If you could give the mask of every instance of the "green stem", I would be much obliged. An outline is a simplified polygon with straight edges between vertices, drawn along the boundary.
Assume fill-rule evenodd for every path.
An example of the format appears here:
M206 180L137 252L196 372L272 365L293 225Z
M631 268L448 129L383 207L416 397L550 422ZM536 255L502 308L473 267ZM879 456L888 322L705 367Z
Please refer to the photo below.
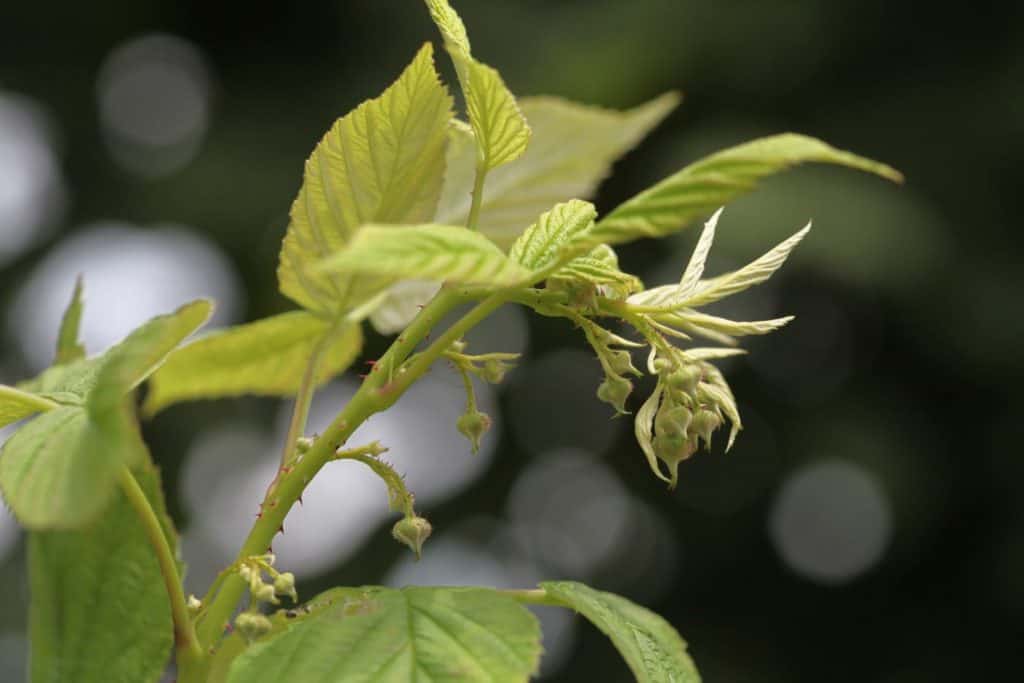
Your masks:
M389 407L459 338L505 301L504 294L495 294L478 304L434 341L427 349L409 358L418 345L443 316L468 299L463 292L445 288L441 291L418 315L381 358L350 401L308 451L290 465L282 467L262 502L260 515L238 553L237 561L268 552L273 539L280 529L287 514L309 483L322 467L336 457L336 452L368 417ZM210 648L216 645L232 612L244 593L246 584L237 573L229 573L197 624L197 632L203 648Z
M21 403L30 405L39 411L45 412L60 407L58 403L31 393L22 391L13 387L5 385L0 385L0 399L9 398Z
M477 229L480 211L482 204L484 184L487 174L487 170L483 165L478 163L475 176L470 210L467 222L467 227L472 230Z
M326 347L334 332L332 328L314 348L309 359L298 389L286 439L282 451L281 462L282 468L294 457L298 439L303 435L307 422L310 407L317 383L316 380L320 362Z
M128 501L134 509L140 521L157 558L170 603L174 631L177 663L180 669L188 668L203 658L203 653L193 627L184 594L175 558L165 535L163 528L146 495L127 466L123 466L119 474L119 484Z

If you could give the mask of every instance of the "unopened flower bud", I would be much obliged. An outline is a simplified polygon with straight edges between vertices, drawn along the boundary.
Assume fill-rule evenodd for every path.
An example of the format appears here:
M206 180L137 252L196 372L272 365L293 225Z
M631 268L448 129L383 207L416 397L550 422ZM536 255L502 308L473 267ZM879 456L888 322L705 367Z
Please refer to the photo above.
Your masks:
M657 435L652 442L656 457L667 465L671 474L670 487L674 488L678 479L678 464L691 456L696 450L696 441L683 436Z
M274 592L278 595L290 597L293 602L297 602L297 593L295 587L295 576L290 572L283 572L274 579L273 588Z
M633 366L631 354L627 351L618 349L609 351L607 357L608 363L614 372L620 375L633 374L639 377L641 373Z
M194 595L190 594L187 599L186 604L188 610L190 615L193 616L197 615L202 608L202 602Z
M691 394L696 390L702 374L699 367L692 365L687 365L673 372L667 376L666 381L669 388L687 394Z
M309 437L303 437L298 438L296 442L296 452L300 454L304 454L310 450L314 444L314 439Z
M691 427L694 432L704 441L706 445L710 446L712 433L722 424L722 418L714 411L702 408L694 415Z
M663 404L659 409L655 417L655 430L657 434L666 436L681 437L685 436L690 425L692 417L691 412L683 406L667 404Z
M656 357L653 362L653 368L657 374L663 374L672 368L674 364L671 360L663 357Z
M235 628L248 640L253 640L269 632L272 628L272 624L269 618L261 614L252 612L241 612L235 619Z
M266 602L274 604L278 604L274 586L267 584L261 584L252 591L253 598L260 602Z
M455 341L450 344L449 350L454 353L462 353L466 348L466 342L460 339Z
M492 423L490 418L487 414L472 410L459 417L457 421L457 430L471 442L473 453L478 453L481 440L483 436L490 428Z
M420 558L423 544L432 533L432 527L426 519L418 517L406 517L396 523L392 529L392 535L396 540L410 548L415 554L417 559Z
M483 366L482 373L483 378L488 382L493 384L497 384L503 381L505 375L511 366L503 361L491 359L485 362Z
M622 377L615 375L607 377L599 386L597 392L597 396L600 400L612 405L618 414L625 414L625 403L633 388L632 382Z

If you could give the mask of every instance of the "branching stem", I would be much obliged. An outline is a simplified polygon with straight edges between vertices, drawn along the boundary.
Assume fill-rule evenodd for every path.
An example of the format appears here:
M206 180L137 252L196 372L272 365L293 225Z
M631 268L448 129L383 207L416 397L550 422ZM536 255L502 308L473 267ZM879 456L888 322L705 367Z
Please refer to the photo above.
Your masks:
M303 435L307 422L310 407L317 382L317 377L322 356L335 330L331 330L316 345L312 351L298 389L286 439L282 449L281 463L282 467L286 466L295 454L298 439Z

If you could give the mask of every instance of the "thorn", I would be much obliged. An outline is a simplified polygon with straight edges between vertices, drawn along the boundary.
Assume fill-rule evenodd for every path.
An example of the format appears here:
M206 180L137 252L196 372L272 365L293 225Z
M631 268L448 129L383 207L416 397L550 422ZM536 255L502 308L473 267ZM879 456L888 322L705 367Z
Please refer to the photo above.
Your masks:
M283 523L279 526L278 533L283 534L284 532L284 527Z
M366 365L372 368L376 366L378 361L376 360L369 359L365 361Z
M225 623L224 621L224 631L227 633L232 633L233 631L233 627L231 623L226 621Z
M301 505L303 504L303 497L301 494L296 501Z

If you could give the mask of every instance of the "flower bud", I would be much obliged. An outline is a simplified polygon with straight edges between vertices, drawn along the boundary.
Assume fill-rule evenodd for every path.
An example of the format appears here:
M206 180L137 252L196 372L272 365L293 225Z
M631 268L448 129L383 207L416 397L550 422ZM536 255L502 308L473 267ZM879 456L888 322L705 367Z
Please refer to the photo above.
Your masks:
M432 533L432 527L426 519L418 516L414 517L406 517L396 523L392 529L392 535L396 540L410 548L415 554L417 559L420 558L423 544Z
M625 414L625 403L633 388L632 382L622 377L615 375L608 376L599 386L597 392L597 397L602 401L608 403L614 407L617 413L621 414Z
M669 388L688 394L692 394L696 390L702 374L700 368L694 365L686 365L666 376L666 382Z
M655 430L657 434L661 435L677 437L684 437L686 434L691 422L692 414L688 409L683 406L663 403L656 414L655 421Z
M457 430L471 442L473 453L478 453L481 440L483 436L491 427L491 419L487 414L472 410L459 417L457 421Z
M265 602L274 604L278 604L279 602L276 595L274 586L267 584L262 584L256 586L252 593L254 599L260 602Z
M615 373L620 375L631 374L638 376L641 374L632 364L632 356L628 351L617 349L609 352L606 357L609 365Z
M714 411L702 407L694 416L691 426L694 433L700 437L704 441L707 446L710 446L712 433L722 424L722 418Z
M269 632L272 628L272 624L269 618L261 614L253 612L241 612L235 619L235 627L246 639L251 641Z
M489 359L484 364L482 370L482 375L485 381L494 384L498 384L503 381L505 375L511 366L503 361L493 359Z
M674 364L670 359L658 356L654 359L653 364L654 371L658 374L662 374L670 370Z
M194 595L190 594L187 599L186 604L189 614L193 617L197 615L202 608L202 602Z
M675 488L678 478L678 464L691 456L696 450L696 441L682 436L657 435L652 442L656 457L667 465L671 474L670 487Z
M309 437L303 437L298 438L296 442L296 452L300 454L304 454L310 450L314 444L314 439Z
M273 584L273 590L278 595L290 597L293 602L297 602L297 593L295 587L295 576L290 572L283 572L276 577Z

